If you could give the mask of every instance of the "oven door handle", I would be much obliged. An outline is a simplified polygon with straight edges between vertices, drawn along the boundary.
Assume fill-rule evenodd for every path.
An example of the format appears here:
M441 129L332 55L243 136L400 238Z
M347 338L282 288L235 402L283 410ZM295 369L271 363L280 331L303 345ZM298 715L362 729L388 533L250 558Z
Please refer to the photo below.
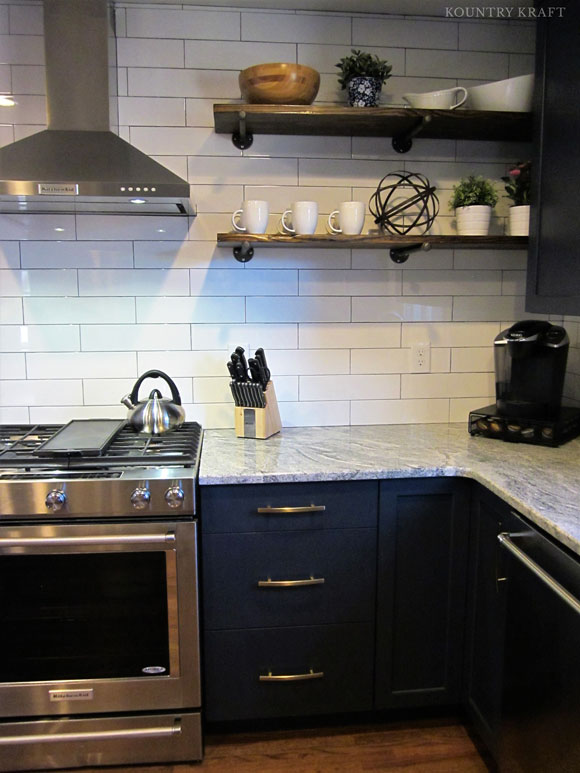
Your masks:
M180 724L176 723L171 726L157 726L129 729L69 732L50 734L31 734L0 737L0 747L5 746L44 742L48 743L63 742L75 742L92 741L113 739L134 738L162 737L180 735L182 731Z
M176 539L175 532L169 531L164 534L125 534L113 535L109 534L97 535L51 537L30 537L0 538L0 548L7 547L13 548L24 547L81 546L101 545L99 544L126 545L159 544L175 543Z

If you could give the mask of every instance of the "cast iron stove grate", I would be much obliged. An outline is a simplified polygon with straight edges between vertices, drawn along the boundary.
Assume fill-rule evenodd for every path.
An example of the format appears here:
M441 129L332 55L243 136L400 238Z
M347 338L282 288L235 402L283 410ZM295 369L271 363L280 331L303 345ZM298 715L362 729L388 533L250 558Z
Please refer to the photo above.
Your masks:
M40 457L35 455L35 451L61 428L61 425L0 425L0 468L49 468L57 470L68 469L104 469L138 467L149 467L158 465L194 467L197 463L201 447L202 427L196 422L186 422L175 430L159 436L153 436L135 433L128 424L122 427L103 456L99 457Z

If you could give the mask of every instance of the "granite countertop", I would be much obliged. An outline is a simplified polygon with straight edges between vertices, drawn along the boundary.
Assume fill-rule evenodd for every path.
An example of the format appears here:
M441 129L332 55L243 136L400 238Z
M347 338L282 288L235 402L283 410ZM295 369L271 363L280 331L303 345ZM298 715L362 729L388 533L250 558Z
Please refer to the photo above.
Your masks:
M205 430L199 478L201 485L212 485L455 476L472 478L485 486L580 556L580 438L556 448L507 443L469 435L464 424L433 424L429 425L391 425L300 428L284 428L280 434L265 440L238 439L232 430Z

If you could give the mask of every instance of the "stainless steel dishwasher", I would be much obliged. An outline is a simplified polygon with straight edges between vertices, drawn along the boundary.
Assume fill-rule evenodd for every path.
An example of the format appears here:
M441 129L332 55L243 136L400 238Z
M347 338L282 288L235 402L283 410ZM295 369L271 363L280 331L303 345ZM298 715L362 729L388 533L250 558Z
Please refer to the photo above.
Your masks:
M541 534L518 517L517 528L498 536L502 549L500 579L504 579L507 592L505 654L503 681L502 714L499 766L503 773L579 773L580 764L580 563L577 558Z

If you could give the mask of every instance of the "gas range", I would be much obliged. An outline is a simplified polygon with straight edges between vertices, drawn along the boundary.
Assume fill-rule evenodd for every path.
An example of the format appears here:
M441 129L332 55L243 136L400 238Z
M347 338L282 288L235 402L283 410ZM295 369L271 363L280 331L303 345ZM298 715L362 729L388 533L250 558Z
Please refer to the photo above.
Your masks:
M0 518L4 520L9 517L36 519L50 515L65 519L138 517L192 517L196 511L195 488L202 442L202 429L197 422L186 422L175 430L156 436L138 434L128 425L122 426L101 456L91 456L56 454L47 456L38 450L62 429L62 425L41 424L33 425L0 425Z

